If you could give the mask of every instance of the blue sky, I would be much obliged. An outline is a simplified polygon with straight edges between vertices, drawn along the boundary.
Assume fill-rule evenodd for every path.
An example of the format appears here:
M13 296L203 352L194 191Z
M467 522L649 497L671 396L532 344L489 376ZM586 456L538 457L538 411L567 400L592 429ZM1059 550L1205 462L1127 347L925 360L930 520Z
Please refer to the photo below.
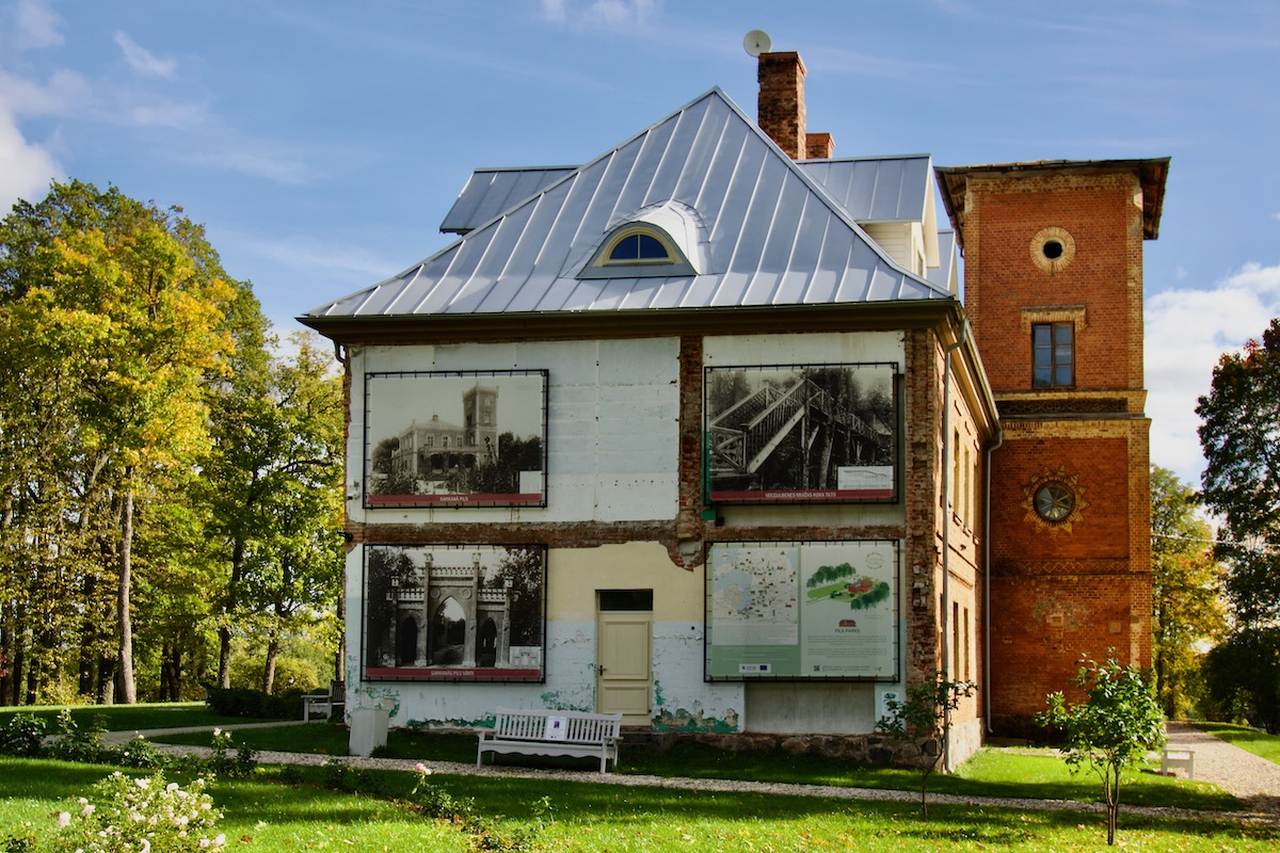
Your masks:
M445 244L437 225L474 165L577 163L597 155L715 84L753 115L756 67L740 46L747 29L765 28L778 50L799 49L806 61L809 128L834 132L838 155L929 152L939 164L1051 158L1173 157L1160 241L1146 243L1149 414L1154 416L1152 458L1194 478L1200 469L1193 398L1206 387L1215 354L1257 334L1280 309L1280 114L1273 89L1280 81L1280 3L1085 2L1065 5L927 0L895 3L663 2L659 0L517 0L450 4L419 2L108 3L0 0L0 205L40 194L51 177L77 176L184 209L206 225L231 274L252 280L266 310L283 331L294 328L293 315L408 265Z

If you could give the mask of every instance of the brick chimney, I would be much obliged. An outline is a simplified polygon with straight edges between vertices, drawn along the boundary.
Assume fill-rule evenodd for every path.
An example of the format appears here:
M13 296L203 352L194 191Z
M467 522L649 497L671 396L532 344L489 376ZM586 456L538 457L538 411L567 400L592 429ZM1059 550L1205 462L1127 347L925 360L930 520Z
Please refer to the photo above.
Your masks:
M798 52L765 52L758 56L758 79L759 85L757 123L792 159L824 159L834 156L835 143L832 134L824 132L806 132L806 109L804 92L805 66Z
M798 52L765 52L758 55L758 81L759 85L757 123L778 145L792 159L804 159L807 155L805 123L806 113L804 93L805 66Z
M828 132L808 132L805 137L806 145L806 159L829 159L834 155L835 145L834 137Z

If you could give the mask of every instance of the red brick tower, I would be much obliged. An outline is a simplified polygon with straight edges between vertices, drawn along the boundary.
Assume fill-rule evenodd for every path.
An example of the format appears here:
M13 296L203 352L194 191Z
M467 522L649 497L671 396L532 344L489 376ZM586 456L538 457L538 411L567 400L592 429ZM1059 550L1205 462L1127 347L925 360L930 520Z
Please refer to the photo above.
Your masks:
M988 709L995 734L1033 734L1032 714L1043 709L1046 693L1066 688L1082 654L1101 659L1112 648L1120 661L1151 665L1151 598L1148 439L1143 370L1143 240L1156 238L1168 159L1111 161L1054 161L938 169L945 202L965 248L965 305L1000 411L1004 440L991 456L989 525L990 615Z

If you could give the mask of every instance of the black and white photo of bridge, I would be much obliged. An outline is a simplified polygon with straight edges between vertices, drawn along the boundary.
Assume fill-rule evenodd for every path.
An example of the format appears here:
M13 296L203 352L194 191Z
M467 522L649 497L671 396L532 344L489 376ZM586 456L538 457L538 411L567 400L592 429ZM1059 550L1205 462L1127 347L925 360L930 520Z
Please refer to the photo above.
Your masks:
M706 374L707 463L712 501L887 499L894 496L895 408L893 390L893 364L850 364L708 368Z

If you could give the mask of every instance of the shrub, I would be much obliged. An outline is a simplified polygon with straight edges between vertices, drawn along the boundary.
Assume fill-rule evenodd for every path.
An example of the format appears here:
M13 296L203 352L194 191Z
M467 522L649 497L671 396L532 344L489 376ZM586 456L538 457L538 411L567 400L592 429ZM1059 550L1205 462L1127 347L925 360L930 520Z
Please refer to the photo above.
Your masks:
M920 773L920 797L922 817L927 818L927 787L930 775L937 770L944 757L944 746L950 734L950 712L958 709L961 699L972 695L977 687L970 681L948 681L942 673L936 673L928 680L908 687L906 701L891 699L885 703L889 714L877 722L876 727L896 742L914 745L920 752L917 768Z
M213 712L225 716L276 719L296 719L301 716L303 691L292 690L276 695L266 694L261 691L243 688L221 688L206 684L206 705Z
M370 780L369 774L364 770L353 766L348 762L338 758L329 758L322 765L324 773L324 782L326 786L335 790L352 793L368 789Z
M15 714L0 730L0 753L21 756L37 756L43 751L43 740L46 730L45 720L30 714Z
M108 755L103 757L112 763L127 767L149 769L167 767L171 764L170 757L163 753L144 737L139 734L125 744L115 749L108 750Z
M55 738L47 750L50 757L62 760L89 763L94 763L112 758L111 751L104 745L102 735L104 727L100 719L96 719L88 727L82 728L76 723L69 710L63 709L58 716L54 734Z
M257 752L244 742L233 751L234 744L231 733L215 728L213 732L212 747L212 754L208 760L208 767L212 773L229 778L240 778L251 775L257 764Z
M1112 656L1102 664L1087 659L1082 663L1073 682L1087 691L1087 702L1067 705L1063 693L1057 692L1046 697L1047 711L1037 716L1040 725L1064 732L1064 741L1059 748L1073 772L1086 766L1099 774L1107 813L1107 843L1114 846L1117 827L1122 774L1125 770L1135 768L1150 750L1159 748L1165 741L1163 713L1154 691L1136 667L1120 665Z
M225 844L225 836L216 832L216 826L222 815L205 792L206 782L198 778L184 789L175 782L167 782L160 771L148 778L131 778L117 771L95 785L89 797L81 797L71 810L60 812L56 819L60 831L54 836L52 849L59 851L77 850L86 853L181 853L219 847Z

